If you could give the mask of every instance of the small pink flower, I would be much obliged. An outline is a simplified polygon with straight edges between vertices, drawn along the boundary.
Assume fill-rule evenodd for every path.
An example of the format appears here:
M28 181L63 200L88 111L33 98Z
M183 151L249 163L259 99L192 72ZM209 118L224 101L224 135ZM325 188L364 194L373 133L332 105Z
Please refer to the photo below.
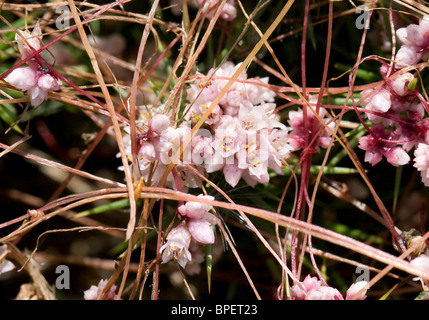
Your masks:
M327 286L323 286L319 280L315 277L310 277L310 275L306 275L308 276L301 282L299 284L295 283L292 287L292 292L294 300L344 300L341 294L337 289Z
M149 142L145 141L144 140L141 144L140 149L138 154L141 159L146 159L149 161L151 161L155 159L156 155L155 148L153 144Z
M411 46L403 45L398 51L395 58L396 62L395 67L399 69L402 68L406 67L411 65L411 66L417 63L422 59L423 55L422 51L418 48Z
M209 243L214 243L214 234L213 230L211 226L217 224L216 218L209 212L213 206L197 202L190 201L179 207L178 210L182 217L186 218L186 224L190 233L194 239L198 242L206 244ZM214 197L210 196L201 195L197 196L203 199L214 200Z
M188 229L194 239L198 242L205 244L213 244L215 241L214 233L211 225L207 220L199 219L189 219L187 222Z
M192 154L192 159L191 163L194 164L201 165L204 161L207 162L212 159L212 158L214 151L212 145L211 146L212 140L211 138L200 135L198 135L193 138L191 142Z
M315 139L312 146L315 151L320 152L320 147L325 148L329 147L331 133L315 116L311 110L307 110L307 115L306 124L304 121L304 114L302 109L289 112L289 118L288 122L292 128L292 131L289 136L289 143L293 150L298 150L304 147L306 138L309 143ZM325 114L325 109L321 108L320 107L319 116L326 124L330 119L323 119ZM333 131L336 123L330 122L327 126ZM307 127L307 133L305 130Z
M150 131L152 131L158 134L159 135L160 134L170 126L170 118L167 116L163 114L156 114L150 119L148 124Z
M391 164L395 166L399 166L407 164L410 160L410 156L408 154L402 147L398 146L390 148L388 148L385 150L383 154L385 155L387 161Z
M187 228L183 223L170 231L166 238L167 242L160 248L160 252L162 252L162 263L165 263L169 261L174 258L179 264L183 269L186 265L192 258L191 254L189 251L189 247L191 240L191 235Z
M359 139L359 148L366 151L364 160L365 162L369 162L372 166L374 166L382 160L382 154L381 150L377 144L375 139L371 136L364 136Z
M223 158L227 158L234 155L238 152L240 147L239 142L239 137L237 129L232 127L228 127L224 129L222 128L218 128L215 133L214 141L213 141L212 145L216 152L220 154Z
M414 168L415 166L419 172L420 170L422 181L425 186L429 187L429 145L425 143L419 143L414 153L415 156L414 161Z
M349 288L346 293L346 300L352 300L350 299L359 300L364 300L366 297L366 293L368 286L368 282L366 281L358 281L360 282L353 283ZM362 289L366 288L365 289L361 294L357 295Z
M28 63L29 67L23 67L15 69L4 79L13 86L25 92L29 95L31 104L36 107L48 98L48 92L59 89L61 84L60 80L45 71L41 65L35 60L30 60ZM36 50L40 49L41 33L38 23L31 34L27 31L22 31L23 39L20 35L16 34L16 38L18 43L18 47L22 60L32 53L33 49Z
M370 135L359 138L359 148L366 151L364 160L374 166L382 160L383 155L385 156L388 162L395 166L398 166L406 164L410 161L410 158L406 151L401 147L397 146L393 143L388 142L388 140L393 140L396 138L393 132L388 132L381 126L373 126L373 132L377 138ZM377 139L383 139L382 141Z
M8 83L17 88L23 91L26 91L33 87L37 85L37 73L33 68L29 67L21 67L23 68L18 68L12 71L5 79Z
M183 216L185 216L192 219L203 219L209 212L212 208L212 206L210 205L198 202L189 201L185 203L187 204L181 205L178 209L179 213ZM210 200L210 201L214 200L214 197L210 196L203 195L199 195L198 197L204 199Z
M233 187L235 187L241 179L244 169L239 168L236 164L226 164L224 167L223 172L226 182L232 186Z
M414 79L414 76L410 73L407 72L399 76L393 81L392 86L393 89L397 95L401 96L405 96L408 92L408 88L407 86L410 81Z
M12 71L5 79L8 83L17 88L23 91L26 91L30 98L30 101L33 106L39 106L42 102L46 100L48 96L48 92L59 89L61 83L58 79L54 77L49 74L38 71L32 66L28 67L18 68Z
M107 285L108 281L107 279L105 280L100 280L100 281L97 286L92 285L88 290L84 291L84 299L87 300L97 300L98 298L101 294L104 288ZM116 300L117 296L115 293L116 289L116 285L112 285L109 290L106 297L106 300Z
M10 271L14 269L15 267L15 265L10 261L4 258L7 254L7 245L1 245L0 248L0 275Z
M18 49L21 55L21 58L24 59L31 54L33 50L39 50L41 46L42 35L41 30L38 22L31 33L27 30L19 32L15 34L15 39L18 45Z
M429 273L429 254L427 253L425 254L423 254L418 257L415 258L409 263L413 266L419 268L428 273Z
M191 108L184 118L188 120L191 119L193 123L196 123L199 119L205 115L208 110L208 109L212 103L212 101L208 101L203 104L193 104ZM221 120L223 112L219 105L216 105L212 111L206 119L205 124L212 126L212 125L216 125Z
M413 46L421 48L425 48L429 46L429 16L425 16L419 21L419 25L413 24L408 25L407 27L401 28L396 31L396 34L399 40L405 45L409 46Z
M361 92L362 99L361 103L366 109L371 111L382 112L382 113L386 112L390 109L391 105L391 93L385 88L383 87L379 89L368 89Z

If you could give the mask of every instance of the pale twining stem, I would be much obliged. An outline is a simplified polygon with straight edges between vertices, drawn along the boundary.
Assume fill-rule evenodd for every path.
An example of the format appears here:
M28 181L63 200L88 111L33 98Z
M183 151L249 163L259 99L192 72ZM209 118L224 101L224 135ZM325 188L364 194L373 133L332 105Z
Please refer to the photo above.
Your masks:
M134 181L137 181L139 173L139 168L137 156L138 150L137 151L138 146L136 124L136 102L138 86L144 50L148 39L159 0L155 0L152 5L149 15L148 21L145 26L139 47L136 61L136 65L130 90L129 109L130 130L131 146L131 157ZM145 259L145 242L147 217L149 213L148 210L148 203L145 201L143 221L143 237L141 253L140 264L142 267ZM127 232L127 238L129 239L134 229L136 222L136 212L131 210L129 225L129 229ZM127 266L124 270L123 278L118 293L118 297L120 297L124 287L127 276L128 270ZM129 265L129 260L134 245L129 240L127 251L128 252L127 265ZM137 289L141 276L141 272L144 270L139 270L137 276L135 289ZM135 205L135 197L130 194L130 197L133 197L133 201ZM123 155L126 162L127 160L125 153ZM135 290L132 291L132 297L135 293ZM132 185L131 183L130 190L131 190Z
M231 203L214 200L210 200L169 189L153 187L143 187L139 198L166 199L178 201L189 201L198 202L225 209L241 211L259 218L278 224L283 227L295 229L301 232L331 243L354 251L390 266L422 278L429 280L429 273L423 270L413 266L408 262L393 255L349 237L325 228L299 220L262 209ZM110 190L118 193L100 195L76 201L55 211L45 215L25 227L27 230L56 215L80 206L86 204L102 199L127 198L126 188L123 187ZM16 232L0 239L0 241L6 241L18 233ZM401 257L409 253L407 249ZM122 259L117 271L118 271L123 261Z
M117 118L115 108L109 92L106 85L93 50L89 42L73 0L69 0L69 5L82 41L87 52L94 70L98 82L105 98L110 115L117 142L121 156L122 163L124 167L125 176L130 200L130 217L135 216L136 205L135 202L133 184L132 178L130 174L130 170L122 138L121 132ZM135 223L135 219L130 219L130 224L127 230L127 240L134 228L133 220Z
M66 171L71 173L106 184L118 187L123 187L124 185L122 183L110 180L111 179L104 178L67 166L54 161L43 158L33 154L22 151L17 149L12 146L8 146L0 142L0 148L5 150L4 152L8 151L9 152L19 155L23 157L34 161L40 164Z

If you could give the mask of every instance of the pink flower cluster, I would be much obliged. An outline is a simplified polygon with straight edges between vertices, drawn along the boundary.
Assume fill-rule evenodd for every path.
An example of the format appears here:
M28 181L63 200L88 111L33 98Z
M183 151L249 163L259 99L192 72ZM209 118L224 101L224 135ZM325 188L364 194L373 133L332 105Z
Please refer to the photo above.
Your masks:
M201 186L199 177L185 165L191 165L202 174L222 171L227 182L234 188L242 177L248 184L253 186L257 183L267 183L269 179L268 169L272 169L280 175L292 148L289 144L288 130L280 121L275 111L274 92L268 88L268 78L249 78L244 71L207 117L203 128L199 129L189 143L185 145L185 141L191 135L191 127L207 113L212 102L220 93L239 66L227 61L218 70L213 69L206 75L198 74L199 80L191 84L187 92L187 99L190 103L185 108L184 121L177 127L170 125L170 117L156 112L148 122L144 116L141 124L148 131L138 137L139 149L137 154L141 174L147 178L152 164L157 163L152 178L152 183L156 183L164 173L166 166L174 161L176 171L168 177L168 184L174 188L185 187L195 188ZM124 140L127 154L131 159L131 144L127 128ZM295 120L292 124L296 130L299 123ZM180 159L174 156L181 153Z
M29 67L22 67L14 70L4 79L11 85L25 92L29 95L31 104L34 106L39 106L42 102L46 100L48 96L48 92L60 89L61 81L52 75L35 59L30 59L28 62ZM40 49L42 36L41 35L41 29L37 23L31 34L27 31L20 32L23 36L23 37L17 33L15 37L18 44L18 48L23 60L30 55L35 50Z
M306 139L311 152L320 152L320 148L328 148L331 138L331 134L330 130L333 131L335 127L335 123L324 117L327 111L323 108L319 108L318 114L319 118L325 123L321 122L312 111L313 109L308 108L306 117L304 120L304 113L302 109L298 109L297 111L289 111L289 118L288 122L292 128L292 132L289 136L289 143L294 151L304 148L306 145Z
M366 117L373 123L370 135L359 138L359 148L365 151L365 161L374 166L385 157L388 162L395 166L407 165L411 159L408 152L415 148L414 157L414 166L421 172L422 180L426 186L429 186L429 156L427 152L429 148L429 119L425 117L425 108L417 99L417 93L415 89L416 80L411 72L401 72L401 69L407 65L414 64L421 60L429 50L429 17L424 17L418 25L413 24L397 30L398 37L403 43L396 56L396 63L391 76L387 76L388 66L384 64L380 70L385 82L381 87L361 91L361 105L366 109Z
M166 237L167 242L159 249L162 254L162 263L166 263L172 259L176 260L182 268L185 268L187 262L192 260L192 256L189 250L189 247L192 239L203 244L213 244L215 241L215 235L212 226L216 225L216 218L209 212L212 208L212 206L198 202L187 202L186 204L182 205L177 209L183 222L171 230ZM198 197L212 201L214 198L210 196L199 195Z
M341 294L337 289L327 286L322 285L320 280L317 279L317 277L312 277L309 274L302 282L296 283L292 286L292 294L294 300L345 300ZM359 281L359 282L352 284L349 288L346 293L346 300L350 300L352 299L359 300L363 300L366 298L366 288L369 282L365 281ZM359 293L362 289L365 289L360 295Z
M100 280L100 281L97 286L92 285L88 290L84 291L84 300L97 300L98 298L101 294L104 288L108 282L107 278L106 280ZM117 296L115 292L117 287L115 286L117 285L112 285L107 293L106 300L116 300Z
M257 183L267 183L269 179L268 168L272 169L281 175L287 157L292 149L288 142L288 129L280 122L275 110L274 98L275 94L268 86L268 78L248 78L246 73L242 72L211 112L206 119L205 126L213 140L210 145L213 150L206 152L213 157L204 160L204 167L207 173L211 173L222 170L226 180L231 186L235 187L242 177L248 184L253 186ZM198 80L191 84L187 92L187 99L190 103L185 112L185 118L192 123L195 123L208 112L208 109L221 92L241 64L235 65L231 62L226 62L217 69L211 69L206 75L198 74Z
M399 69L408 66L412 66L419 62L421 59L427 60L429 57L429 16L425 16L420 20L418 25L412 24L404 28L398 29L396 33L397 37L403 44L396 54L395 62L396 61L395 67Z
M242 178L250 186L269 182L269 169L281 175L290 153L306 147L311 152L320 152L320 148L326 148L330 142L330 131L334 130L334 122L325 116L325 109L319 108L317 115L314 103L310 103L305 116L302 109L289 112L288 123L292 129L290 133L287 127L279 121L274 100L276 93L270 89L267 78L248 78L244 70L214 106L213 102L217 99L240 65L235 65L231 62L226 62L216 69L212 69L206 74L197 73L197 80L190 84L186 92L186 98L189 103L185 106L183 120L179 126L170 125L170 116L152 111L152 116L144 115L138 124L147 129L146 133L138 136L138 150L139 168L142 175L147 177L151 169L155 169L151 175L152 183L156 184L164 173L167 165L174 162L175 170L167 179L168 185L176 189L184 187L196 188L201 186L200 177L186 166L191 165L202 175L222 171L227 183L234 188ZM185 144L191 133L191 127L204 117L204 126L197 131L189 142ZM131 144L127 128L124 138L127 154L131 159Z

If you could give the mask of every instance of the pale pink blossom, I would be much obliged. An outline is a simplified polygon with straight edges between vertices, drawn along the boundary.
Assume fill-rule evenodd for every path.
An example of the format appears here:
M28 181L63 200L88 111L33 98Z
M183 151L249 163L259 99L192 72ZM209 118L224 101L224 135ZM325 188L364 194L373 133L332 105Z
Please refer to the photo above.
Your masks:
M7 254L7 245L1 245L0 248L0 275L15 269L15 265L12 262L5 258Z
M397 38L405 45L418 47L421 48L425 48L429 46L429 16L425 15L421 20L420 18L419 25L411 24L406 27L398 29L396 33Z
M390 109L391 105L391 94L386 88L382 87L378 89L368 89L361 92L361 105L365 107L366 109L371 111L382 112L382 113L386 112Z
M337 289L327 286L323 286L320 281L316 277L312 277L308 274L307 277L301 282L299 284L295 283L292 287L292 292L294 300L344 300L341 294Z
M368 282L363 280L352 284L349 288L346 293L346 300L352 300L350 299L357 300L363 300L366 298L366 294L368 287ZM359 294L358 294L362 289L366 289Z
M286 130L286 126L278 121L278 119L275 114L275 104L271 103L263 103L256 106L249 107L241 106L239 110L238 117L239 120L243 129L246 130L252 129L253 130L269 129L277 127Z
M269 167L275 171L280 174L282 173L282 169L286 166L286 160L289 158L290 154L293 150L292 146L289 144L288 135L288 130L280 130L274 129L269 135L268 139L270 144L270 148L271 152L268 160L269 162Z
M21 67L23 68L18 68L12 71L5 79L5 80L13 86L23 91L26 91L37 85L37 71L30 67Z
M336 289L332 287L322 284L321 281L314 277L307 275L303 282L295 283L292 287L292 294L294 300L344 300L344 299L340 292ZM369 282L365 281L359 281L359 282L352 284L349 288L346 293L346 300L356 299L357 300L364 300L366 297L366 290L364 290L361 294L357 295L361 289L367 288Z
M414 75L408 72L398 76L392 83L392 87L396 94L400 96L405 96L408 92L408 83L412 80L414 79Z
M61 81L52 75L39 64L34 58L28 61L28 67L15 68L4 80L16 88L26 92L30 98L30 101L33 106L38 106L48 98L48 92L60 89ZM33 49L36 50L40 49L41 33L38 23L31 34L27 31L22 31L23 38L17 33L16 37L22 60L32 53Z
M159 135L160 134L170 126L170 119L167 115L161 114L156 114L150 119L148 123L149 129L150 131L154 132Z
M240 147L239 142L239 133L237 129L233 127L228 127L224 128L218 128L216 131L216 135L212 144L213 147L217 153L221 154L223 158L227 158L234 155L237 151L238 152Z
M211 161L213 156L214 152L212 145L212 138L210 137L206 137L202 135L197 135L191 140L192 159L191 163L193 164L200 165L204 163L205 162L207 162Z
M36 25L31 33L27 30L19 32L15 34L15 39L18 45L18 49L21 55L21 58L24 59L28 57L32 52L40 49L41 45L42 36L41 29L39 23L36 23Z
M403 68L407 66L413 65L419 62L426 55L429 45L429 16L425 15L419 22L419 24L411 24L406 27L398 29L396 32L397 37L402 44L396 55L395 59L397 62L395 65L396 68Z
M423 52L418 48L411 46L404 45L399 48L399 49L395 57L395 67L399 69L404 67L411 66L417 63L421 60L423 56Z
M425 143L419 143L414 153L415 158L414 159L414 168L415 166L419 172L420 170L421 177L423 182L425 186L429 187L429 144Z
M413 259L410 263L411 265L420 269L424 271L425 272L429 273L429 254L427 251L425 254L421 254L421 255Z
M100 281L97 286L92 285L88 290L84 291L84 299L87 300L97 300L101 295L104 288L107 285L108 281L107 279L105 280L100 280ZM115 286L117 285L112 285L107 293L106 298L106 300L116 300L117 296L115 292L117 287Z
M233 187L237 185L241 178L244 171L244 169L239 168L237 164L228 164L224 166L223 172L226 182Z
M406 151L399 146L394 143L389 142L389 140L393 140L396 138L393 132L388 132L381 126L374 126L372 130L375 137L371 135L366 136L359 138L359 143L358 147L363 150L365 150L365 161L370 163L373 166L380 162L384 155L388 162L395 166L398 166L406 164L410 161L410 158Z
M387 148L387 150L385 150L383 154L386 156L386 160L391 164L395 166L399 166L407 164L410 160L410 156L408 154L403 148L399 146L396 146L391 148Z
M381 150L381 149L374 138L375 137L369 136L366 136L359 138L359 148L366 151L365 154L364 161L369 163L373 166L374 166L382 160L383 156Z
M191 254L189 251L189 247L191 240L191 234L187 228L184 224L180 224L180 225L172 229L168 234L166 238L167 242L159 249L162 254L162 263L166 263L172 259L176 260L183 269L186 265L192 258Z
M145 141L143 141L140 146L139 152L138 153L138 157L139 155L140 159L147 159L149 162L154 160L156 157L156 153L154 145L152 143Z
M246 100L250 101L253 105L257 105L269 102L273 102L276 95L276 93L270 89L269 89L268 85L269 77L264 77L262 78L253 78L249 79L249 81L244 84L244 91L243 93L246 99Z
M184 216L195 219L203 219L212 208L212 206L211 205L198 202L189 201L182 205L178 208L179 213L183 216ZM212 201L214 200L214 197L210 196L203 195L199 195L198 198L204 199Z
M212 226L209 221L202 219L189 219L187 222L188 229L194 239L198 242L205 244L213 244L215 241L214 233L212 227Z
M204 203L189 201L179 207L178 211L185 220L189 231L193 238L198 242L206 244L209 243L214 243L214 234L212 226L217 224L216 219L213 214L209 212L212 208L212 206ZM210 200L210 201L214 200L214 197L200 194L202 195L197 196L202 199Z
M33 106L39 106L42 102L46 100L48 96L48 92L60 89L61 81L47 73L43 73L43 71L38 71L31 66L27 67L18 68L12 71L5 79L8 83L17 88L23 91L26 91L30 98L30 101Z
M331 134L328 128L333 131L336 123L330 122L328 118L324 118L326 112L324 108L320 108L319 112L319 116L325 124L322 124L312 111L308 109L307 112L306 121L304 121L304 114L302 109L298 109L297 111L289 111L289 118L288 122L292 128L292 131L289 135L289 143L293 150L298 150L305 147L305 142L307 138L308 143L312 143L311 147L317 152L320 152L320 147L324 148L328 148L331 138Z
M193 104L192 106L185 116L185 120L190 120L194 123L198 122L200 118L201 118L205 115L208 110L208 109L212 103L212 101L207 101L203 104ZM219 105L216 105L206 119L205 124L210 125L208 126L216 125L220 120L222 116L223 112Z

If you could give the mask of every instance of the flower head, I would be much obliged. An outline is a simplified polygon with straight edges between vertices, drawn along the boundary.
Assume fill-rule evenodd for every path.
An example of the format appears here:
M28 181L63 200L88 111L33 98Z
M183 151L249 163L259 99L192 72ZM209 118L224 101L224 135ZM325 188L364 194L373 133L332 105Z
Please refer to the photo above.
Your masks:
M344 300L341 294L337 289L327 286L323 286L320 281L316 277L312 277L308 274L307 277L301 282L299 284L295 283L292 287L292 292L294 300Z
M182 224L171 230L167 236L167 242L160 248L160 252L162 252L162 263L165 263L169 261L174 258L179 264L183 269L186 265L192 258L191 254L189 251L189 247L191 240L191 235L186 226Z
M31 33L27 30L19 32L15 34L15 39L18 45L18 49L21 55L21 58L24 59L31 54L33 50L39 50L41 46L42 35L41 30L39 23L38 22Z
M189 218L198 219L202 219L210 212L208 211L212 209L212 206L210 205L198 202L189 201L185 203L187 204L181 205L178 209L179 213L183 216L185 216ZM210 201L214 200L214 197L210 196L200 195L197 197L204 199L210 200Z
M366 297L366 293L368 286L368 282L363 280L352 284L349 288L346 293L346 300L352 300L350 299L359 300L364 300ZM361 294L357 294L363 289L365 289Z
M419 172L420 170L422 180L425 186L429 187L429 144L423 143L419 143L414 153L415 156L414 161L414 168L415 166Z
M344 300L344 299L340 292L336 289L326 285L322 285L321 281L314 277L307 275L303 282L295 283L292 287L292 292L294 300ZM360 300L364 300L366 297L366 290L358 296L359 291L367 287L368 283L367 281L359 281L359 282L352 284L347 291L346 296L346 300L355 299Z
M4 80L18 89L24 91L29 95L31 104L34 106L39 106L42 102L46 100L48 96L48 92L60 89L61 81L51 74L34 59L28 61L28 67L15 68ZM26 58L34 50L40 49L41 33L38 23L31 34L27 30L20 33L24 36L22 37L16 33L16 37L18 44L18 48L21 54L22 59Z
M429 16L425 16L420 20L418 25L414 24L411 24L406 27L398 29L396 32L397 37L402 43L402 45L398 51L395 59L397 62L394 66L399 69L403 68L409 65L413 65L419 62L423 57L429 46Z
M97 286L92 285L88 290L84 291L84 299L87 300L97 300L98 298L101 294L105 286L106 286L108 282L107 278L106 280L101 279ZM115 286L117 285L112 285L109 290L106 297L106 300L114 300L118 297L117 296L115 292L117 287Z
M186 219L188 229L193 238L198 242L207 244L208 243L214 243L214 234L213 230L211 226L216 224L216 220L214 216L209 212L213 206L197 202L190 201L183 205L178 208L178 212ZM204 199L210 200L214 200L214 197L210 196L206 196L202 194L197 197Z
M417 47L420 48L425 48L429 46L429 16L425 16L420 20L418 25L415 24L411 24L406 27L398 29L396 32L398 38L404 45Z
M395 166L398 166L406 164L410 161L410 158L406 151L401 147L396 145L394 142L389 142L389 140L395 140L396 138L394 132L387 132L384 127L380 126L373 126L373 132L376 137L370 135L359 138L359 143L358 147L363 150L365 150L365 161L370 163L373 166L382 160L383 156L384 155L389 163Z
M325 109L320 108L319 113L319 117L322 118L325 123L325 125L321 123L312 112L308 109L306 122L304 120L304 114L302 109L289 112L289 118L288 122L292 128L292 131L289 135L290 140L289 144L292 146L293 150L299 150L305 146L305 141L307 138L309 143L313 141L312 148L319 153L320 147L325 148L329 147L331 133L324 125L333 130L335 125L333 122L329 123L329 119L324 119Z

